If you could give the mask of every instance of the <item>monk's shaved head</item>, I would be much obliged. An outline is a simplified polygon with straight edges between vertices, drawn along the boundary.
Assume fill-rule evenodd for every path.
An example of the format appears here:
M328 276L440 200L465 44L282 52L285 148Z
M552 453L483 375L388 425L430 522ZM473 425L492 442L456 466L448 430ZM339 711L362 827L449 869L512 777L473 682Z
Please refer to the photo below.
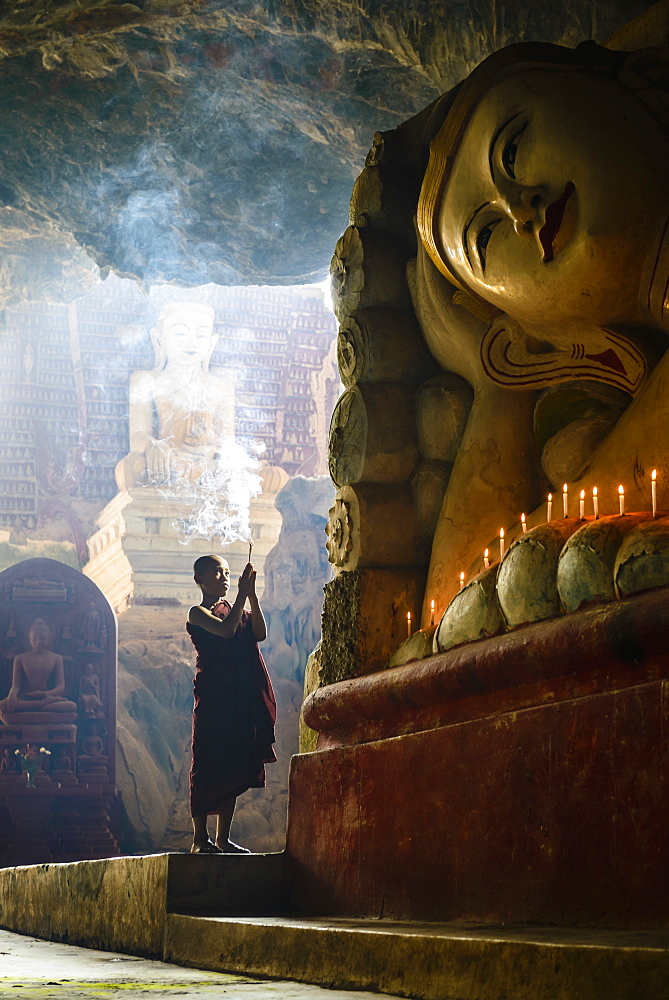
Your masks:
M196 576L201 575L219 564L222 560L217 556L212 554L210 555L204 555L195 560L193 568L194 573Z

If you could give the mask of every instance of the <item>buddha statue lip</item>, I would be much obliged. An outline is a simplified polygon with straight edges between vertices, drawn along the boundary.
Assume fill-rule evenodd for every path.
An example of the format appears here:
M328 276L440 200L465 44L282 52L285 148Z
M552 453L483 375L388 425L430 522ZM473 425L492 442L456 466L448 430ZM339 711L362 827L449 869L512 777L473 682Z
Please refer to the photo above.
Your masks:
M568 201L575 189L574 184L568 181L561 196L547 207L544 224L539 232L539 239L543 252L543 263L550 263L555 257L554 242L561 228Z

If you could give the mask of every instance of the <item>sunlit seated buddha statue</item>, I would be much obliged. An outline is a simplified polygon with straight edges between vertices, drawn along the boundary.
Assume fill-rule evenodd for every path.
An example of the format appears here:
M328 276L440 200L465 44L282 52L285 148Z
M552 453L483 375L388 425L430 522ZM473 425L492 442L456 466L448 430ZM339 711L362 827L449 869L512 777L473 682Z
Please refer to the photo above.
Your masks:
M13 663L12 685L6 698L0 702L0 715L5 723L11 725L34 722L71 722L76 718L77 704L64 698L65 684L63 657L49 649L51 635L50 628L44 620L37 618L30 627L28 634L30 650L16 656Z
M164 484L181 480L196 480L215 463L222 440L234 436L234 389L232 381L208 372L209 361L218 338L214 328L214 311L205 304L177 302L164 306L151 335L155 354L154 370L133 372L130 380L129 411L130 452L116 467L116 480L122 490L136 485Z
M488 57L467 79L433 106L425 138L425 173L417 207L418 257L408 276L417 317L430 350L445 369L463 376L474 389L474 403L446 493L434 540L426 597L445 605L456 590L459 571L469 569L500 528L518 522L520 511L532 512L558 483L552 481L574 453L573 480L586 487L598 482L601 494L621 481L641 505L643 476L669 458L665 435L647 433L646 420L669 419L669 399L658 386L668 341L669 215L669 55L656 49L621 54L588 42L574 50L530 43L511 46ZM537 414L567 421L568 397L563 386L598 385L622 401L623 416L590 445L566 433L560 463L545 459L537 442Z

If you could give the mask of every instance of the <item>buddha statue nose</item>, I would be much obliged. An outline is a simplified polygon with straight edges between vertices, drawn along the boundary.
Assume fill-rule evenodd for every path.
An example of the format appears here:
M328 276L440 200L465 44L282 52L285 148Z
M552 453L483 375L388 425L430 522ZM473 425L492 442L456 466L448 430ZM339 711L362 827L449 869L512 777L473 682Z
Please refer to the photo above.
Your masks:
M513 195L507 199L507 211L514 225L514 229L518 235L533 235L535 231L539 229L542 223L541 209L542 201L542 190L535 187L518 187L514 189Z

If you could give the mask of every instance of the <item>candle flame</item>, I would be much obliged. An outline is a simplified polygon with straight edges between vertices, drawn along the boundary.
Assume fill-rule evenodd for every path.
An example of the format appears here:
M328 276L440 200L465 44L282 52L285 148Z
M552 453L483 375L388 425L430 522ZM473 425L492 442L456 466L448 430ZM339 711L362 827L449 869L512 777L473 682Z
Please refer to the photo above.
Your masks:
M595 486L592 491L593 492L593 496L596 497L598 494L598 488Z
M411 613L409 610L407 613L407 621L410 621L411 619Z
M464 581L465 577L465 575L464 571L461 571L459 577L460 581Z
M655 469L653 469L651 473L651 478L654 482L657 478L657 470Z
M431 610L434 611L435 607L435 601L433 598L431 601Z
M502 539L505 537L504 527L500 529L499 537Z
M548 493L547 497L548 501L552 501L553 498L552 493Z
M522 513L521 516L521 523L525 524L524 523L526 522L526 517L525 513Z
M563 486L563 492L566 493L568 492L568 487L567 483L564 483Z
M619 485L618 490L619 495L624 495L624 489L623 485Z
M484 551L484 558L488 558L489 556L489 550L487 547Z
M585 490L581 490L580 493L580 499L583 500L585 499Z

